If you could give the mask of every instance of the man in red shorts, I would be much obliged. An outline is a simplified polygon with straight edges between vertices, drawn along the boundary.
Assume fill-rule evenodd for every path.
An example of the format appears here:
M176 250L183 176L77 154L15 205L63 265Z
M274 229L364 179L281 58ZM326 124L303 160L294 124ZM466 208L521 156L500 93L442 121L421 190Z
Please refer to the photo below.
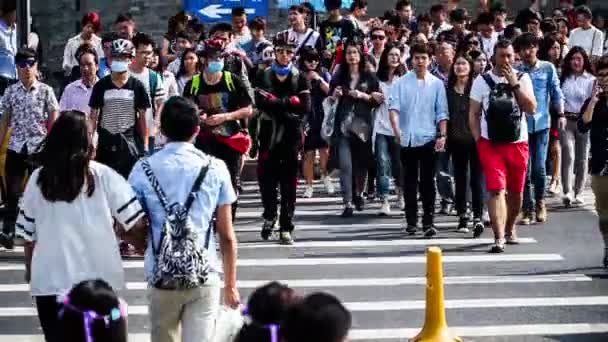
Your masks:
M505 244L518 244L515 228L515 222L522 205L522 198L529 155L526 113L535 113L537 104L534 96L532 83L528 74L518 73L512 66L515 60L515 54L511 41L501 40L496 44L494 53L495 65L492 70L477 77L474 81L470 95L470 126L478 145L478 151L486 181L487 190L490 194L488 206L495 238L495 242L489 253L503 253Z

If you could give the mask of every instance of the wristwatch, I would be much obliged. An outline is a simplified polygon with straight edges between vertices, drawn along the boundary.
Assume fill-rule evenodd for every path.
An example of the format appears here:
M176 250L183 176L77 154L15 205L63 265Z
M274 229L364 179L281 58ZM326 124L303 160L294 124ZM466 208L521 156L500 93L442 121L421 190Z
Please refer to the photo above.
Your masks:
M515 84L517 85L511 86L512 91L515 91L519 89L520 88L520 84L519 83Z

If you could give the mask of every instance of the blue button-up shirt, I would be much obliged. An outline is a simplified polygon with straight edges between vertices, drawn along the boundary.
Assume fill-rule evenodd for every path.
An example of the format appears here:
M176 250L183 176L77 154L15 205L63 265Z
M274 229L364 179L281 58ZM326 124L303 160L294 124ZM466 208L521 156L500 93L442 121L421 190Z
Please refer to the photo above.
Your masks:
M534 93L537 103L537 110L535 114L527 116L529 134L550 128L550 102L559 113L563 113L564 109L564 96L560 86L559 78L556 69L552 63L545 61L538 60L534 66L529 66L524 63L516 66L516 70L529 74L532 81Z
M9 27L4 20L0 19L0 77L11 79L17 79L16 71L15 58L17 51L18 44L17 43L17 34L15 26Z
M184 203L203 165L211 163L205 178L192 206L189 215L198 232L200 246L204 246L207 231L210 227L210 222L217 207L230 204L236 201L236 196L227 167L223 161L209 156L198 150L191 143L169 143L161 150L148 158L151 167L169 201ZM140 160L135 166L129 177L129 182L135 191L150 220L153 234L153 242L157 249L160 243L160 236L166 214L156 194L143 170ZM210 258L209 263L212 271L222 273L222 265L217 255L214 234L210 234L210 238L208 250ZM149 242L145 255L145 270L147 279L151 278L156 262Z
M396 81L392 88L389 100L389 110L399 112L399 122L401 133L401 145L404 147L417 147L422 146L436 139L438 126L439 122L449 119L446 91L442 81L429 73L425 76L424 80L418 80L415 73L412 71Z

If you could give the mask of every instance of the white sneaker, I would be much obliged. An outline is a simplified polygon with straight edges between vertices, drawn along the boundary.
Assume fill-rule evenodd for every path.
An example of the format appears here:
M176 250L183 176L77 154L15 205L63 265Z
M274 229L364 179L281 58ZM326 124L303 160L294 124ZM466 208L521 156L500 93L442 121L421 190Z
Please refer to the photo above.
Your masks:
M585 202L580 195L574 197L573 205L578 206L584 206L585 204Z
M313 196L314 190L312 185L308 186L307 186L304 192L303 197L304 198L312 198Z
M391 208L388 199L384 199L379 214L383 216L389 216L391 212Z
M323 182L326 190L329 195L333 195L335 192L335 188L333 183L331 179L328 174L328 176L323 177Z
M565 207L568 208L573 204L573 200L572 195L568 193L563 196L562 201Z
M397 203L400 210L405 210L405 201L403 191L400 189L398 189L397 192Z
M485 225L489 225L491 222L490 216L488 210L484 210L482 214L482 221Z

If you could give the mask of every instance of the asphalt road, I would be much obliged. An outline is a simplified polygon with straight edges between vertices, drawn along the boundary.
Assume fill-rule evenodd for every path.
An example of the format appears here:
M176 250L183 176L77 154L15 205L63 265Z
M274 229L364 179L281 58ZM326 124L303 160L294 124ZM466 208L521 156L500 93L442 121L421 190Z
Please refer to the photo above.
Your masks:
M296 245L289 247L259 240L261 207L257 186L248 183L241 199L236 228L240 245L238 274L240 291L244 298L258 286L272 280L281 280L302 292L328 291L337 295L353 313L354 321L350 339L369 341L403 341L417 334L424 322L425 276L425 248L439 244L444 252L445 293L448 323L453 332L470 341L608 341L608 272L600 268L603 252L590 192L586 192L587 206L580 208L564 209L557 200L549 200L550 213L548 223L520 228L521 245L508 248L501 256L486 253L493 238L489 228L479 240L456 232L457 218L453 216L436 218L441 233L435 239L427 240L419 236L407 236L400 230L405 218L397 210L391 217L377 217L378 203L369 204L365 211L349 219L338 218L341 211L339 198L326 196L317 183L315 199L300 199L297 208L297 224ZM22 251L0 252L0 342L41 341L41 332L21 267ZM143 271L140 259L125 263L129 290L121 293L130 305L129 329L131 341L147 341L149 328Z

